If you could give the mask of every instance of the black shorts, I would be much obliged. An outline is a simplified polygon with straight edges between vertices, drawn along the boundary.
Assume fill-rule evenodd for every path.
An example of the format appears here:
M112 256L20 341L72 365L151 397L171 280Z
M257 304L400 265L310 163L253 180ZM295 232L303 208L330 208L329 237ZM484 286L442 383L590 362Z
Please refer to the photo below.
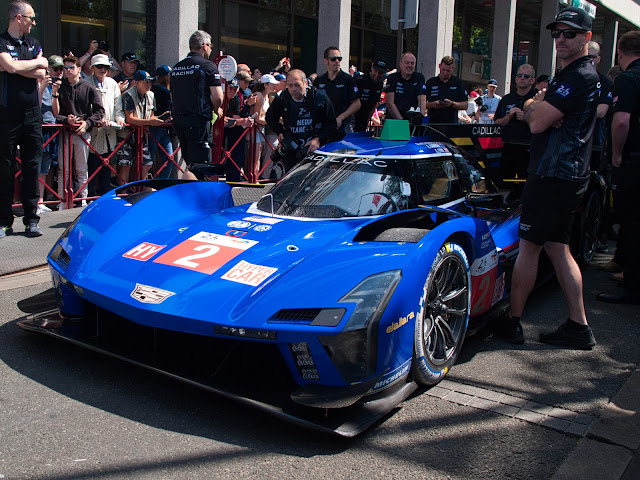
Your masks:
M574 216L589 182L572 182L551 177L542 177L535 175L530 175L527 179L522 198L522 212L518 234L520 238L527 240L537 245L542 245L548 241L569 244Z
M210 121L203 121L202 123L196 124L181 124L176 122L174 125L180 144L182 155L187 165L195 164L210 163L211 159L212 125Z

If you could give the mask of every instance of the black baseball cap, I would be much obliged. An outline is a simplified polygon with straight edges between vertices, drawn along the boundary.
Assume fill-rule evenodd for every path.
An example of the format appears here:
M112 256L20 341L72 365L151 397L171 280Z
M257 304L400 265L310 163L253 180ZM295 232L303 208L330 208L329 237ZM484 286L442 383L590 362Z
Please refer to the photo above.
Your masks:
M378 59L375 59L372 65L372 68L378 71L385 73L388 71L387 62L380 58L376 58Z
M122 61L132 61L139 62L135 53L131 52L126 52L128 53L124 53L121 58Z
M134 74L133 79L135 81L154 81L156 78L150 75L147 71L143 70L139 70Z
M567 7L559 12L554 21L550 23L546 26L546 29L555 29L558 23L567 25L574 28L586 31L591 31L592 27L592 19L584 9L577 7Z

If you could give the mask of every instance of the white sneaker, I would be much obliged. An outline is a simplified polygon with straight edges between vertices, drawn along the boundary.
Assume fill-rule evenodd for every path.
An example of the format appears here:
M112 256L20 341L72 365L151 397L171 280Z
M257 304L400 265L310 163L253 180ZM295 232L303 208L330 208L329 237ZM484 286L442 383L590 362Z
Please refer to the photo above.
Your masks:
M81 203L81 207L85 207L87 206L87 202L86 200L82 200Z
M38 205L37 208L36 212L38 215L52 211L50 208L45 205Z

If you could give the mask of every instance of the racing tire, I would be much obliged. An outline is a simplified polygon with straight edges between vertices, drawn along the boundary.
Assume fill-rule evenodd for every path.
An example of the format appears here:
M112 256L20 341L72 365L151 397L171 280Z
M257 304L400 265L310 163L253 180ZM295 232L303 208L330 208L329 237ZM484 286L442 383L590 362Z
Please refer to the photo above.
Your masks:
M589 195L584 210L584 212L580 219L579 240L579 248L576 256L577 263L581 266L586 266L593 258L598 238L600 226L601 206L602 203L600 195L597 191L592 191Z
M416 317L414 339L414 355L412 367L412 375L415 382L423 386L432 386L442 380L455 362L461 349L465 336L470 312L471 288L471 280L469 262L466 254L462 247L455 243L447 242L440 249L434 260L424 285L418 313Z

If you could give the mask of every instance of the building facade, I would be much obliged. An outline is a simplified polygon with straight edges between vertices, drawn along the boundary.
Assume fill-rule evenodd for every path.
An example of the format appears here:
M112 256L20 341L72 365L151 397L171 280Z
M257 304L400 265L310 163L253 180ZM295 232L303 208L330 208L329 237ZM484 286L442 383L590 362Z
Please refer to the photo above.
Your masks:
M71 52L81 57L92 39L104 40L116 58L129 51L135 52L149 71L161 64L174 64L187 54L189 35L198 28L210 31L216 49L266 73L283 57L289 57L292 64L308 73L325 71L321 54L327 46L337 46L343 54L342 69L347 70L351 64L366 72L375 57L383 57L395 66L398 34L390 25L393 0L32 0L38 20L32 34L39 38L47 55ZM594 39L602 45L602 62L599 69L605 73L614 64L616 41L620 34L640 26L640 0L526 0L419 0L417 27L405 30L403 48L416 53L419 71L428 78L436 74L439 61L445 55L452 55L456 61L456 73L469 87L484 86L490 77L499 81L499 93L509 92L516 67L524 62L534 65L538 74L553 74L556 67L554 44L545 27L563 6L580 4L595 11L593 26ZM0 15L6 26L6 13L9 0L0 0Z

